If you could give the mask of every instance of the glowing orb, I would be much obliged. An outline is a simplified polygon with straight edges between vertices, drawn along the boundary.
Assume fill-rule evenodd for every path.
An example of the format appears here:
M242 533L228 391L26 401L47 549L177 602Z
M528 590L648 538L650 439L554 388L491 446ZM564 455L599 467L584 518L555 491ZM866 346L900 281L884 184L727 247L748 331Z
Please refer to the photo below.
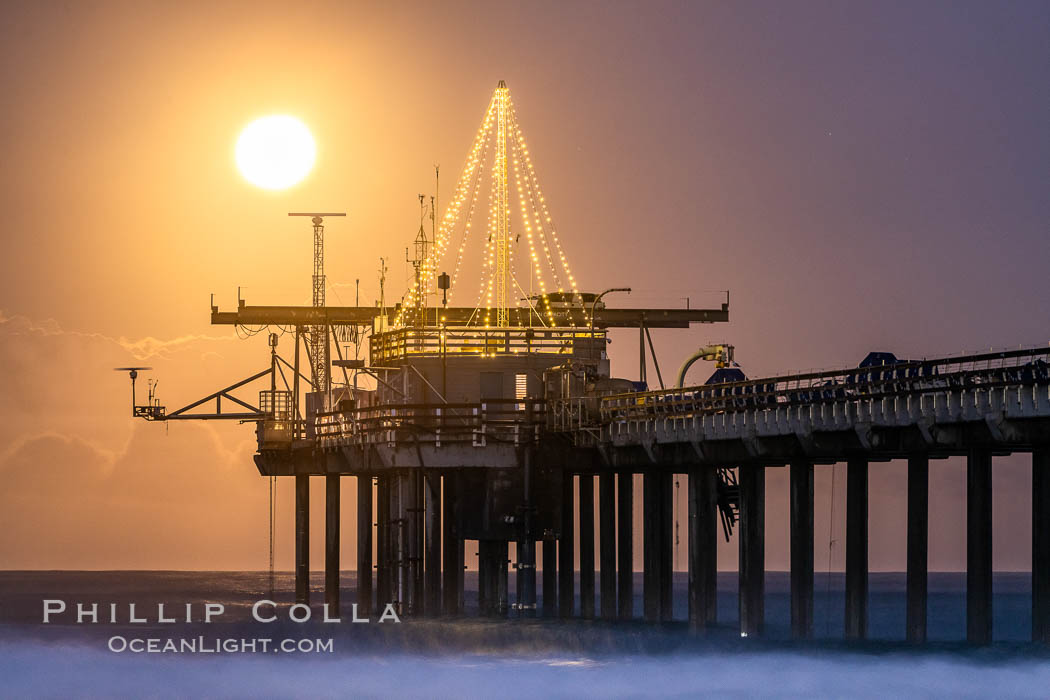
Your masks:
M314 140L307 126L301 121L293 117L284 115L272 115L259 118L246 126L239 136L235 150L235 159L239 170L246 180L259 187L271 190L283 189L299 183L310 172L315 160L316 152Z

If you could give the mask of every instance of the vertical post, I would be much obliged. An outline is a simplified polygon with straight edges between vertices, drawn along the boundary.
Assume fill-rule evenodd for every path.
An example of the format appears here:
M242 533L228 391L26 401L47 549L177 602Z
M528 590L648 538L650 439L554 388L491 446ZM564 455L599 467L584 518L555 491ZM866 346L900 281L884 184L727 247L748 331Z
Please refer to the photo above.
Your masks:
M1050 447L1043 445L1034 449L1032 457L1032 528L1032 573L1033 621L1032 638L1034 642L1050 643Z
M739 553L739 608L740 630L742 636L759 636L764 630L764 517L765 475L763 466L742 466L739 470L739 486L740 492Z
M542 544L543 572L542 586L543 608L543 617L553 617L557 616L558 605L557 540L550 538L544 540Z
M464 582L464 544L459 531L459 506L456 474L447 471L443 479L443 575L444 611L448 616L462 613Z
M492 547L494 543L488 540L478 540L478 605L480 615L484 617L494 616L495 608L495 583Z
M633 618L633 476L633 472L620 472L618 476L618 538L618 618L625 620Z
M967 462L967 641L973 644L986 644L992 641L992 495L991 454L989 450L974 448L968 453Z
M846 548L845 597L845 631L847 639L864 639L867 635L868 601L868 461L864 456L850 456L847 461Z
M640 364L639 373L639 381L643 383L647 382L646 369L645 335L645 328L644 321L639 323L639 360Z
M661 621L671 621L673 617L673 578L674 518L674 508L673 504L674 492L674 474L669 472L659 474L659 498L660 526L659 537L660 567L659 582L660 616Z
M643 476L643 615L646 622L655 622L659 620L660 603L659 584L660 557L659 552L659 486L658 475L647 471Z
M601 617L608 620L615 619L617 615L616 594L616 520L615 475L611 472L603 472L599 477L599 490L600 552L599 557L600 579L600 603Z
M562 618L572 617L574 610L575 567L574 554L574 504L573 473L567 469L562 469L561 530L558 546L559 594L559 611Z
M406 504L406 478L401 474L390 474L390 537L391 603L395 603L400 615L411 615L411 583L407 561L407 539L406 534L407 520L405 512Z
M791 567L791 616L793 637L799 639L811 639L813 632L813 604L814 552L814 477L813 464L805 459L790 463L790 545Z
M390 566L390 476L384 475L376 478L376 533L377 543L376 550L377 556L376 589L376 603L378 609L393 601L391 593L392 587L392 574Z
M327 474L325 478L326 490L325 566L325 601L332 616L338 618L340 606L340 512L341 508L340 479L339 474Z
M508 545L507 541L487 540L479 540L479 607L483 616L506 616L509 608L508 587Z
M493 562L496 588L496 614L501 617L506 617L509 610L509 574L508 570L509 558L509 546L507 541L499 541L494 543L495 557Z
M918 643L925 642L927 637L928 557L928 483L929 457L924 454L909 455L908 464L907 546L907 585L906 637L909 642Z
M708 624L714 622L712 604L716 591L712 590L716 584L717 540L716 523L717 469L702 467L693 469L689 474L688 485L688 594L689 626L691 631L704 632Z
M580 598L581 616L586 619L593 619L595 614L595 566L594 537L594 503L593 476L589 474L580 474L579 479L579 503L578 508L579 518L580 574Z
M398 475L399 490L398 517L400 527L399 558L401 577L401 592L404 615L420 615L421 601L417 595L418 589L416 584L420 553L417 534L418 528L419 493L417 489L417 473L414 469Z
M441 538L441 477L437 472L429 471L424 474L425 554L424 558L425 574L425 596L424 609L429 616L436 617L441 614L442 596L442 582L441 559L442 555Z
M425 587L425 556L426 552L425 535L425 482L423 470L414 470L411 476L414 494L411 506L410 516L412 524L412 532L413 542L412 555L413 574L412 581L415 604L415 614L421 616L425 613L426 598Z
M308 604L310 596L309 585L310 570L309 565L309 476L305 474L295 474L295 576L296 598L297 603Z
M517 544L517 604L519 615L525 617L536 617L536 544L533 529L534 510L533 501L533 467L535 458L534 403L531 401L526 404L526 419L524 427L525 441L523 452L523 506L521 510L520 535Z
M700 525L701 536L700 541L702 545L709 554L701 565L701 576L705 579L706 599L706 625L711 626L717 623L717 554L719 517L718 496L719 477L717 468L708 468L704 483L706 488L706 501L705 505L707 514L703 519Z
M357 524L357 601L359 614L363 617L367 617L371 614L373 593L372 564L372 530L373 526L372 513L372 481L370 476L364 475L357 475L358 497Z

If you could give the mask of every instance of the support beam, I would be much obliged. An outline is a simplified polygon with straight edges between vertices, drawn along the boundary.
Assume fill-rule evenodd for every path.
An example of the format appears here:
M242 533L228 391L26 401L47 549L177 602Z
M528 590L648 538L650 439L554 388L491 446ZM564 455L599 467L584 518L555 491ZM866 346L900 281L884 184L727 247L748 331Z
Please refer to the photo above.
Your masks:
M508 546L507 541L487 540L479 540L479 608L483 616L496 617L505 617L509 609Z
M520 617L535 617L537 613L536 578L536 541L534 531L535 507L533 501L533 478L536 448L532 442L528 442L523 449L523 506L521 510L521 520L519 537L517 543L516 581L517 609ZM526 427L526 434L532 434L533 410L529 403Z
M668 472L659 474L660 492L659 496L660 524L659 542L660 560L659 594L660 598L660 620L666 622L673 620L673 572L674 540L674 474Z
M295 576L296 602L308 605L310 600L309 533L309 476L305 474L295 474Z
M621 620L633 619L633 517L633 472L621 472L618 476L618 538L618 615Z
M616 594L616 514L615 475L611 472L603 472L599 477L599 531L600 607L601 617L608 620L615 619L617 615Z
M809 639L813 636L814 581L814 467L810 461L801 460L790 463L790 544L791 566L791 610L792 636L797 639Z
M659 584L660 564L659 541L660 522L659 503L659 475L647 471L643 476L643 615L646 622L655 622L659 620L660 605Z
M500 617L506 617L509 611L510 604L509 597L509 573L508 569L509 559L509 546L507 541L498 541L496 549L496 558L494 562L494 571L496 579L496 614Z
M907 545L907 587L906 639L913 643L924 643L927 637L928 563L928 519L929 457L923 453L909 456L908 463Z
M377 541L376 603L377 609L381 609L388 603L393 602L392 592L393 580L391 568L390 507L390 475L377 476L376 499L376 535Z
M706 631L712 612L709 608L710 602L716 598L714 589L717 557L717 514L716 510L717 488L717 471L713 468L697 468L690 472L688 479L688 605L690 630L696 632Z
M760 636L764 629L764 535L765 479L764 466L747 466L739 468L740 507L739 536L739 610L740 632L742 636Z
M441 478L439 472L429 471L423 475L424 499L424 516L425 544L424 565L425 569L424 580L424 610L428 616L435 617L441 615L442 597L442 582L441 559L442 555L441 538Z
M973 644L989 644L992 639L992 497L991 452L986 449L971 449L967 457L967 641Z
M408 489L406 509L406 516L408 520L408 529L407 534L409 541L408 555L409 579L411 587L411 602L409 606L410 613L420 617L425 613L424 586L425 575L424 566L424 541L425 537L424 518L424 482L422 470L414 470L404 478Z
M456 615L461 613L463 609L464 581L464 542L460 536L459 523L460 512L457 491L457 478L454 472L447 472L443 478L443 531L442 535L443 553L443 610L446 615Z
M556 539L547 539L542 542L543 573L542 584L542 616L549 618L556 617L558 613L558 579L557 558L558 544Z
M574 492L573 473L566 468L562 473L561 528L560 537L558 545L559 597L559 612L561 618L569 618L573 616L575 604L574 598L575 580L574 541Z
M340 607L340 541L341 509L340 477L337 473L325 475L326 493L325 563L325 601L332 616L338 618Z
M579 475L579 502L578 506L579 518L580 574L580 598L581 616L585 619L593 619L595 615L595 557L594 544L595 540L594 523L594 477L588 473Z
M866 457L854 456L847 459L846 520L845 629L847 639L865 639L867 635L868 607L868 465Z
M494 556L492 549L494 542L485 540L478 540L478 607L481 617L490 617L495 615L495 565L493 561Z
M371 615L373 598L372 547L373 511L372 504L373 493L371 476L359 475L357 479L358 498L357 517L357 598L358 612L361 617L367 617Z
M1050 446L1039 446L1033 451L1032 462L1032 502L1033 506L1032 519L1032 573L1033 621L1032 638L1034 642L1050 643Z
M402 474L391 474L389 495L390 499L390 526L389 530L390 544L391 595L390 602L396 605L399 615L403 616L411 614L411 583L407 561L407 517L405 512L406 502L406 480Z

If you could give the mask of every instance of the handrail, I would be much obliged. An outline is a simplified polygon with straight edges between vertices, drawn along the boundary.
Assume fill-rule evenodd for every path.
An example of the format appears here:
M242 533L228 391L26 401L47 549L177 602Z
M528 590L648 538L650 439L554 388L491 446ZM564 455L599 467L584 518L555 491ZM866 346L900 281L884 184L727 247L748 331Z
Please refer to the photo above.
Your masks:
M641 415L673 415L710 413L824 403L854 399L878 399L969 388L991 389L1050 380L1050 348L1038 348L873 366L696 386L687 388L612 395L602 398L598 412L602 422Z

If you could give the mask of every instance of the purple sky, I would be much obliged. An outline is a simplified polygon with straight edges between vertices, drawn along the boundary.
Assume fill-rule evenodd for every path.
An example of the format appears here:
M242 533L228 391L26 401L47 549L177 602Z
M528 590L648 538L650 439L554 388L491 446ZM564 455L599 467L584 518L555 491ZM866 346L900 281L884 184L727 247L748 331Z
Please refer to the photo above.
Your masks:
M3 9L0 207L7 224L0 270L0 354L11 374L0 399L10 420L0 434L11 447L0 458L0 471L19 472L18 487L3 498L37 503L7 524L32 531L66 505L49 489L71 478L69 499L93 495L84 515L121 508L110 501L121 470L154 469L159 480L176 473L184 490L222 473L217 500L256 519L234 538L244 558L189 527L156 556L138 558L115 546L91 545L126 515L50 528L30 546L15 532L0 539L0 560L15 566L218 566L262 566L264 485L249 462L251 432L235 425L180 429L133 425L126 418L126 385L107 369L133 360L157 366L167 401L176 405L257 369L266 349L207 324L208 294L230 307L240 284L249 303L308 303L308 236L284 212L318 206L351 212L328 238L328 272L346 304L359 277L365 302L374 299L379 256L400 261L417 224L416 193L430 191L433 163L442 163L449 192L497 79L507 80L574 271L584 289L632 285L632 306L717 303L707 290L732 289L731 324L654 334L665 376L699 343L729 340L749 375L854 364L873 348L913 357L1048 341L1050 197L1050 4L1043 2L493 3L301 4L9 3ZM301 186L274 195L251 188L234 170L230 153L238 130L255 116L278 111L299 115L314 131L320 156L315 171ZM1027 461L997 460L996 520L999 567L1027 567ZM902 469L894 464L872 477L873 568L903 567ZM959 568L966 550L951 535L963 513L961 471L936 475L931 568ZM159 500L149 479L124 494L132 512L214 512L213 502ZM612 346L615 373L632 377L637 371L635 336L620 333ZM786 568L786 538L770 532L770 568ZM770 501L773 516L784 485L772 477ZM399 289L406 277L399 263L388 284ZM32 477L42 463L54 476Z

